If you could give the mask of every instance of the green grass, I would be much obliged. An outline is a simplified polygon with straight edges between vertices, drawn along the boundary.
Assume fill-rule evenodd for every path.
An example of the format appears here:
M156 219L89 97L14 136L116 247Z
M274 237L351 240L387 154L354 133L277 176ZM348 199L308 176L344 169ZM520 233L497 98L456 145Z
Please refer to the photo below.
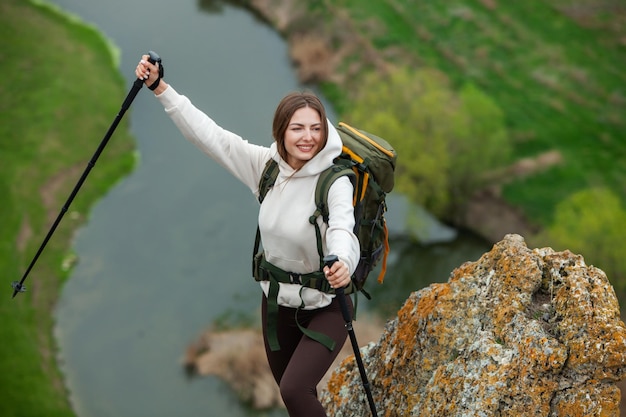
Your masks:
M114 54L105 40L94 29L78 24L47 7L36 6L24 0L4 0L0 6L0 93L3 98L0 104L0 192L4 199L0 207L0 268L2 275L0 290L0 383L0 413L3 417L24 416L73 416L63 381L56 364L56 345L52 334L54 305L68 271L62 268L63 259L69 254L72 232L86 219L90 205L110 188L112 184L134 167L133 142L123 121L26 281L28 291L12 299L11 281L20 280L42 241L117 113L125 96L123 80L115 67Z
M515 181L505 187L504 195L507 200L522 207L532 220L544 226L551 222L556 204L573 192L596 185L605 185L626 200L626 113L626 46L616 41L624 34L609 32L609 24L595 28L584 28L555 7L564 1L525 0L516 2L491 2L483 0L468 0L453 2L384 0L368 2L357 0L338 0L327 2L335 8L347 8L361 35L368 38L378 50L400 46L406 52L398 59L416 66L435 67L446 73L457 87L467 82L472 82L492 97L506 114L507 125L515 146L514 159L531 156L553 149L559 150L565 158L565 164L529 178ZM595 19L606 21L606 15Z

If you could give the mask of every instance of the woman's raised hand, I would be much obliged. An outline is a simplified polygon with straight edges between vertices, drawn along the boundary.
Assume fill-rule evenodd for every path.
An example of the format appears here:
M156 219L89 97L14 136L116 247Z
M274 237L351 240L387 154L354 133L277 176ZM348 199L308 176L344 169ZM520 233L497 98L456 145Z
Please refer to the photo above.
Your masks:
M145 85L149 87L159 80L159 72L158 63L154 64L149 61L150 55L143 55L136 68L135 73L138 79L144 80ZM162 78L159 83L153 91L157 95L162 93L168 86Z

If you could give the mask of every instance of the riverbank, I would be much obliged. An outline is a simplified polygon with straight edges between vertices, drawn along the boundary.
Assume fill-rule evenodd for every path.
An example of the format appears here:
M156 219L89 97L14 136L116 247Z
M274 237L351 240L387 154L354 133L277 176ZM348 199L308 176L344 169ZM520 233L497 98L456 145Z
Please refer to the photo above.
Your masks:
M54 325L53 310L61 288L74 260L71 250L72 237L76 229L86 221L91 206L134 167L134 142L128 131L128 124L123 121L92 172L25 282L28 291L11 298L10 281L19 281L116 114L124 98L124 81L117 70L116 53L98 31L43 4L21 0L6 0L0 6L0 59L1 91L4 98L0 118L0 188L4 201L0 208L0 269L4 272L0 302L0 385L3 391L0 416L73 416L72 410L56 358L57 347L52 332ZM97 80L97 94L93 81Z

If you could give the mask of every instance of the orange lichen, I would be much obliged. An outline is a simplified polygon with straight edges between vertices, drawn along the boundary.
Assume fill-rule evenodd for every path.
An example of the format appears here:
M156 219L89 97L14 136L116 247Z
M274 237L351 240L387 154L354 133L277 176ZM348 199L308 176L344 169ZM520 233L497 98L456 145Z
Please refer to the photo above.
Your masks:
M431 284L429 292L425 293L425 296L420 299L416 309L417 317L425 319L430 315L435 308L437 304L440 297L449 293L450 293L450 284Z

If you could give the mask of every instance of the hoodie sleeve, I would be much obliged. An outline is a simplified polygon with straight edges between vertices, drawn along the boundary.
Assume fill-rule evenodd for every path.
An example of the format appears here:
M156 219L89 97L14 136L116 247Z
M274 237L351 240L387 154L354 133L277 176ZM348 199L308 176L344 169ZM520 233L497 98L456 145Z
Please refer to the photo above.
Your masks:
M184 136L202 151L213 159L242 182L255 193L258 188L260 175L271 153L270 148L252 144L233 133L222 128L203 112L195 107L187 97L178 93L170 84L167 89L157 97L164 107L166 112Z
M347 265L351 276L357 267L360 255L360 248L358 239L353 232L355 223L352 204L353 186L348 177L343 176L337 179L330 187L328 196L329 214L328 228L326 232L326 243L328 254L332 254L337 255L339 259Z

